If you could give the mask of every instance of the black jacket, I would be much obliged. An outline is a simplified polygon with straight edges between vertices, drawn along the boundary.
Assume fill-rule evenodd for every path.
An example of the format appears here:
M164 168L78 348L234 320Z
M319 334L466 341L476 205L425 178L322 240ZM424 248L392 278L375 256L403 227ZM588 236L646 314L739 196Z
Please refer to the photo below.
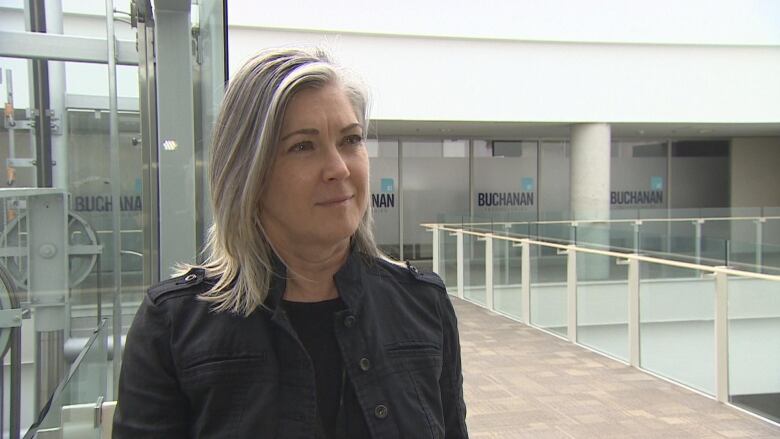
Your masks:
M266 304L269 309L259 309L248 317L210 311L210 304L196 297L214 284L200 269L194 269L187 275L171 279L150 289L128 333L123 358L113 430L115 439L138 438L237 438L319 438L314 375L311 362L279 304L285 285L283 277L274 278ZM441 279L434 274L423 274L413 267L404 268L382 260L366 261L366 257L353 252L333 279L347 309L336 314L335 331L347 373L362 413L372 438L467 438L458 334L455 314Z

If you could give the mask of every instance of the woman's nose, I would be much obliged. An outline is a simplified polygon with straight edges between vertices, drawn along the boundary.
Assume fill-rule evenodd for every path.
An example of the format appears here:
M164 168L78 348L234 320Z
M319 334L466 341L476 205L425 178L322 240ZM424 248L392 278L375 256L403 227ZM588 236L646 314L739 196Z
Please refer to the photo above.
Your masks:
M326 181L343 179L349 176L350 174L349 168L345 159L342 154L341 150L335 145L328 148L324 158L325 162L324 165L323 176Z

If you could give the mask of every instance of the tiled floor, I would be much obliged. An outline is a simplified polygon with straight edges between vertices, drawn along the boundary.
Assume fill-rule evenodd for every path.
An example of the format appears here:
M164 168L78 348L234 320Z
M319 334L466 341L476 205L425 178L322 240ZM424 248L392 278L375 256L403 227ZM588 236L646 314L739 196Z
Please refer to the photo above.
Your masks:
M459 319L462 353L465 397L468 409L467 421L471 438L780 438L780 428L713 400L562 340L490 312L473 304L452 298Z

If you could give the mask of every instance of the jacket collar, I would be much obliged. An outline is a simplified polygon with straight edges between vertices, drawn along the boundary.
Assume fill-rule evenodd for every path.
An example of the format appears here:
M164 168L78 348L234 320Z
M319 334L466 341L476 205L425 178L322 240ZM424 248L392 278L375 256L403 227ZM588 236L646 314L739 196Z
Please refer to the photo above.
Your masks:
M280 309L279 305L286 288L287 272L287 267L275 253L272 253L272 259L271 264L272 276L267 297L266 296L265 304L268 308L274 311L274 315Z
M344 264L334 275L334 281L340 296L347 307L354 314L359 310L365 291L363 285L364 273L368 260L368 256L356 251L353 244Z
M364 271L368 262L368 256L364 255L356 250L354 245L351 245L349 253L345 262L335 274L334 279L339 295L347 307L355 314L359 308L364 294L362 283ZM271 268L272 266L273 274L265 304L272 311L274 320L278 318L281 311L280 303L286 288L287 268L277 255L273 253Z

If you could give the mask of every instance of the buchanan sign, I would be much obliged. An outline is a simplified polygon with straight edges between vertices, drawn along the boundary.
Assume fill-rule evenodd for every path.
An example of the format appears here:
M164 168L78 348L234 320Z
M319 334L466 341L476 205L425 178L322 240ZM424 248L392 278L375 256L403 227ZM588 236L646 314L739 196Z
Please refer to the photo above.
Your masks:
M663 204L663 191L612 191L610 197L610 204L615 205L658 205Z
M73 197L74 210L78 212L110 212L113 208L112 195L96 195L94 196L77 196ZM141 196L137 195L124 195L119 198L121 211L142 211L142 205Z
M378 209L395 208L394 178L380 178L380 193L371 193L371 202L373 208Z
M528 206L532 206L534 203L534 192L482 192L477 194L477 205L480 207L505 207Z

